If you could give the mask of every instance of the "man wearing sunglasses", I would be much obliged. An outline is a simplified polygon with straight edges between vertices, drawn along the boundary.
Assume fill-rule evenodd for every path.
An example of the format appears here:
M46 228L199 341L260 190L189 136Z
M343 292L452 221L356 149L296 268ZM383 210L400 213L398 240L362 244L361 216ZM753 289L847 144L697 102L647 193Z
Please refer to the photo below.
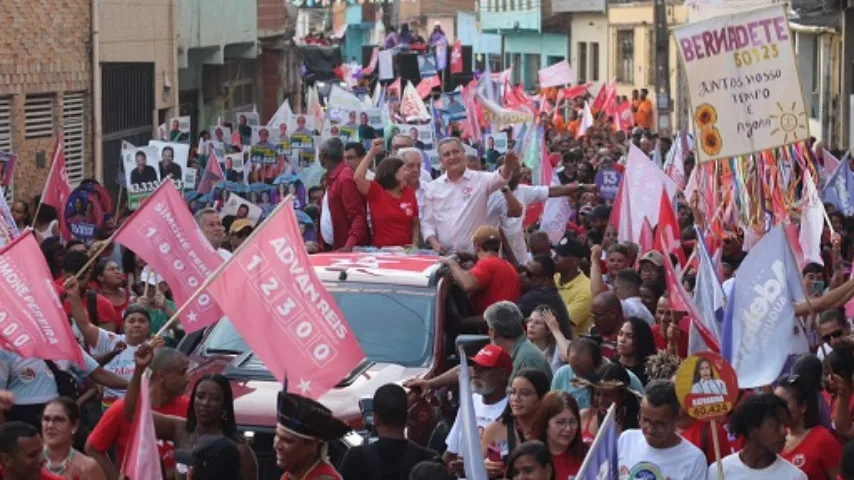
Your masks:
M817 354L819 359L824 360L825 356L837 348L845 341L851 337L851 328L845 316L844 312L840 309L834 309L823 312L819 317L818 324L818 332L823 342L819 348Z

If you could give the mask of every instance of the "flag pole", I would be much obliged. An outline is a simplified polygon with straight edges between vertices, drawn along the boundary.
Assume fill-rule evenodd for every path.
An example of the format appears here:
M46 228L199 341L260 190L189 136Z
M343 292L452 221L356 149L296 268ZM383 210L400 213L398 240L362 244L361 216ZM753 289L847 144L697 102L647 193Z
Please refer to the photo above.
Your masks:
M181 306L158 331L154 336L159 336L174 325L181 315L209 286L216 278L238 255L250 242L255 236L259 232L263 229L263 224L253 231L233 253L232 257L224 262L208 276L202 284L198 288ZM284 206L293 202L292 195L288 194L267 217L267 219L272 218Z
M57 140L52 158L50 167L47 178L50 179L55 165L56 156L60 147L62 140L62 133L60 133L57 138ZM32 226L35 231L35 224L42 206L44 197L44 187L38 202L34 215L32 219ZM48 188L46 183L45 188ZM65 208L62 205L61 208Z
M718 476L719 480L724 480L724 475L723 466L721 460L721 451L719 443L719 435L717 429L717 422L715 419L711 419L710 426L712 435L712 439L714 448L714 452L717 466Z

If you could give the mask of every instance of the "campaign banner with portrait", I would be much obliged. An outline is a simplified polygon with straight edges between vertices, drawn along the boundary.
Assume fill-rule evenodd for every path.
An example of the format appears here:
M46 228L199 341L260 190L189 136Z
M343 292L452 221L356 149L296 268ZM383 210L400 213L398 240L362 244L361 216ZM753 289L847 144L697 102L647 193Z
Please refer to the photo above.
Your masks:
M431 54L423 54L418 56L419 71L422 78L425 78L437 75L438 72L435 55Z
M495 133L485 134L486 148L488 150L494 150L501 154L506 153L507 149L508 140L506 132L499 132Z
M236 126L241 138L241 145L249 145L252 132L254 128L259 126L259 116L257 112L238 112L235 114Z
M18 155L12 152L0 150L0 186L7 187L11 184L14 178L14 170L18 160Z
M331 123L327 122L324 126L322 137L324 140L328 138L335 137L340 138L345 143L352 141L357 141L358 139L357 127L348 125Z
M220 212L221 217L232 215L237 219L246 218L256 225L262 214L262 209L248 200L235 193L230 193L227 197Z
M174 117L170 119L168 132L162 137L163 141L188 144L190 142L191 126L191 116L181 116L179 117Z
M403 135L408 135L414 140L415 147L423 151L426 151L434 149L434 132L432 124L395 124L394 127L398 129L399 133Z
M64 215L63 219L69 232L76 238L87 242L94 239L96 234L106 221L112 217L113 211L113 204L109 192L99 183L92 181L87 181L82 184L72 191L64 208Z
M185 190L183 172L187 168L189 156L189 145L185 144L170 142L166 142L151 140L148 145L158 149L159 164L158 168L160 178L166 178L167 175L172 175L171 178L179 192Z
M213 149L218 157L222 158L226 153L232 153L231 140L231 130L229 127L221 125L216 125L208 128L212 139L206 144L205 154L210 154L209 149Z
M190 191L195 190L196 186L196 182L198 177L198 172L196 168L190 167L184 168L182 180L185 191Z
M295 133L290 136L290 144L292 151L292 155L295 159L295 163L299 166L300 169L305 168L312 164L315 159L315 136L301 133Z
M594 179L594 183L600 188L600 196L607 201L613 201L616 197L622 177L621 173L615 169L607 169L603 168L598 171Z
M153 146L144 146L122 151L123 166L128 200L128 206L131 210L135 209L156 190L160 183L159 167L160 161L158 148Z
M770 7L717 17L676 28L673 33L686 74L691 108L691 116L696 130L698 159L701 163L748 154L790 144L809 137L808 120L793 49L793 39L783 4Z
M288 123L288 127L291 138L295 135L313 135L316 128L314 119L311 115L301 114L295 114Z

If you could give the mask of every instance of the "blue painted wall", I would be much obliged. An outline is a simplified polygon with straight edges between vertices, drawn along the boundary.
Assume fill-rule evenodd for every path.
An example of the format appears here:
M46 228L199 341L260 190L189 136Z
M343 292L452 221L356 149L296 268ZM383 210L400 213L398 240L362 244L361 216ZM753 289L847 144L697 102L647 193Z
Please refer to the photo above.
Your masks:
M505 63L508 67L514 54L521 54L522 65L514 66L522 75L522 80L526 88L531 88L536 80L536 72L531 69L531 55L539 55L539 68L543 68L564 59L569 57L569 36L556 34L525 32L512 31L514 32L504 32L504 41Z

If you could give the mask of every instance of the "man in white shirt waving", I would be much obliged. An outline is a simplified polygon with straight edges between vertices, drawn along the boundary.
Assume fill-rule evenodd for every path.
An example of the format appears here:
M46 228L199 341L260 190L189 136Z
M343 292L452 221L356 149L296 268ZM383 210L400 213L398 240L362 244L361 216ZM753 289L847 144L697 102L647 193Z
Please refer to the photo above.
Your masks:
M519 157L510 151L505 157L505 164L496 172L476 172L468 169L463 145L458 139L451 137L443 140L439 143L438 150L445 173L434 181L426 185L422 219L422 233L429 247L443 255L451 251L473 252L471 240L476 229L487 222L487 200L490 194L498 190L506 185L512 171L519 168Z
M618 442L618 461L621 480L659 479L664 480L705 480L707 473L707 465L705 456L702 451L676 433L676 421L680 408L673 383L667 380L655 380L648 384L641 405L640 423L641 429L626 430L621 435Z

